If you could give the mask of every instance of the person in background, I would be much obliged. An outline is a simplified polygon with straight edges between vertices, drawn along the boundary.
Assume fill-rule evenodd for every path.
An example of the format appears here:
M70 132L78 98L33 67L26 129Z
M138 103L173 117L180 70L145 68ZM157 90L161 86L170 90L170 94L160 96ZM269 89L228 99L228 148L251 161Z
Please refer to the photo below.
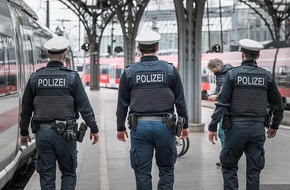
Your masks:
M158 190L173 190L174 180L174 166L177 158L176 141L176 134L177 136L175 121L174 107L176 107L178 115L184 121L180 129L182 138L187 138L189 133L188 126L188 118L186 105L182 83L177 69L171 64L165 61L159 60L156 54L159 48L160 34L153 31L146 31L139 34L136 38L138 45L138 49L142 55L139 61L126 68L122 75L118 93L118 99L116 115L117 117L117 139L124 142L128 136L125 124L128 108L130 107L128 121L130 130L131 142L130 158L132 167L135 173L136 185L137 190L152 190L152 178L151 174L152 166L152 159L155 151L156 163L159 169L159 175Z
M208 96L208 100L211 101L217 101L218 99L219 94L226 76L227 71L232 68L232 65L228 64L224 64L223 61L217 58L213 59L211 59L208 63L208 68L216 77L216 86L215 90L212 94ZM218 136L220 140L221 144L222 148L224 144L224 131L221 126L222 124L222 120L219 124L218 131ZM218 166L222 165L221 164L219 160L216 164Z
M47 41L44 46L48 51L48 56L50 59L46 67L41 68L32 74L26 86L23 96L22 108L20 124L21 144L26 147L31 140L29 132L29 124L31 119L31 124L32 130L35 134L36 142L36 170L40 176L40 185L42 190L55 189L56 161L58 161L58 165L61 172L61 190L74 190L76 185L77 150L77 146L76 142L80 136L77 133L77 126L76 121L79 116L79 112L87 125L91 129L90 139L93 139L93 144L97 143L99 138L98 133L99 130L95 118L94 113L82 84L79 76L77 72L63 66L64 61L69 42L65 37L59 36Z
M212 116L212 120L208 127L209 132L208 135L209 141L214 144L217 139L217 125L223 117L223 127L225 130L225 141L220 156L225 190L239 190L237 171L238 171L238 163L243 153L245 153L247 165L246 174L246 190L260 190L260 174L265 164L265 154L264 145L266 137L271 138L275 137L283 116L284 108L283 109L282 99L271 73L264 69L258 66L257 60L260 55L260 50L263 49L263 45L256 41L249 39L243 39L239 41L241 47L242 61L241 66L235 67L228 71L216 105L216 108ZM270 106L273 114L273 118L269 120L268 106ZM269 128L265 133L265 127Z

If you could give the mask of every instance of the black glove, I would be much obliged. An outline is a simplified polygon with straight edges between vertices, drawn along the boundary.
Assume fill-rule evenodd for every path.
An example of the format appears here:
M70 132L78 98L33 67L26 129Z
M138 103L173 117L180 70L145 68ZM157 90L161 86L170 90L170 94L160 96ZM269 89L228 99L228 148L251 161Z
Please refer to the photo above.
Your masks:
M66 130L63 134L64 139L67 140L72 140L76 141L77 140L77 136L74 130L73 125L68 125Z

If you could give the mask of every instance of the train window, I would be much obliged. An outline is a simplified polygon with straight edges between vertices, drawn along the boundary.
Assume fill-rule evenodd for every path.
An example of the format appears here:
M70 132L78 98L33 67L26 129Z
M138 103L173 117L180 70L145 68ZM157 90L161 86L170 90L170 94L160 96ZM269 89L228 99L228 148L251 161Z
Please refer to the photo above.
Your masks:
M5 92L5 75L4 70L5 72L4 65L4 49L0 49L0 96L3 96Z
M82 72L83 68L83 66L77 66L76 69L76 71L81 72Z
M208 75L209 71L209 69L203 68L202 73L202 75Z
M209 77L205 75L203 76L202 77L202 82L209 82Z
M0 49L0 66L3 66L4 64L4 54L3 49Z
M215 85L216 81L216 76L212 73L211 73L207 76L209 76L209 81L210 83L214 83Z
M109 74L109 67L107 66L100 66L100 73L103 74Z
M9 48L7 51L8 66L8 70L10 70L6 73L7 77L7 94L16 93L17 89L17 77L16 61L15 52L15 48L13 47L14 48Z
M28 59L28 63L30 72L31 74L34 70L34 66L33 53L32 48L33 50L31 39L28 35L27 40L27 44L26 44Z
M278 86L282 86L286 87L287 85L287 77L288 79L287 74L287 67L283 66L282 67L278 67L278 73L276 77L276 78L278 85Z
M39 47L35 47L36 56L36 60L37 68L40 68L46 66L46 64L48 60L47 56L46 51L42 49Z
M86 74L90 74L90 65L88 64L86 66L85 64L84 70L85 75Z
M284 66L282 67L277 68L279 69L278 72L279 75L287 75L287 67Z

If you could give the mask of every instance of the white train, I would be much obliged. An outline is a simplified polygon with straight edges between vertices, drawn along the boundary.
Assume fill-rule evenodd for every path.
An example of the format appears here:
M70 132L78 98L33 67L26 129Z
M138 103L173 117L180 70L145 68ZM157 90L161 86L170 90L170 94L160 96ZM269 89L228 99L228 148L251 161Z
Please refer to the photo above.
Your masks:
M20 145L19 136L19 115L21 111L22 97L25 86L32 72L41 67L45 66L48 60L46 56L46 52L43 47L43 44L54 35L52 32L37 22L37 17L34 11L30 8L21 0L0 0L0 85L0 189L4 187L12 178L16 171L22 166L30 161L35 151L35 142L34 138L27 148ZM67 63L69 67L70 60L68 58Z

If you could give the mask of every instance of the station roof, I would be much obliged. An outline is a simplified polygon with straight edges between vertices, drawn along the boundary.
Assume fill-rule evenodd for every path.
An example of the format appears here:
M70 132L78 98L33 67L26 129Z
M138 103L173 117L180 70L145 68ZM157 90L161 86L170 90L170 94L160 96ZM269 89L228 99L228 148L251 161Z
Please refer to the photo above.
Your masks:
M231 30L232 28L232 18L230 17L222 17L221 21L220 23L220 18L218 17L211 17L213 18L209 18L209 22L207 18L203 18L203 22L202 31L209 31L207 30L214 31L220 31L221 29L221 23L222 21L222 27L223 31L226 30ZM209 27L208 24L208 22L209 23Z
M161 20L157 19L159 20L153 21L146 20L140 23L139 30L140 31L151 29L152 29L153 25L153 22L156 22L156 28L158 29L158 33L166 34L167 33L177 33L177 23L176 19L172 20ZM221 30L220 23L220 19L215 17L209 19L209 27L210 31L219 31ZM232 29L232 19L229 17L222 17L222 22L223 28L222 26L223 31ZM120 24L119 24L114 23L113 28L114 36L121 36L122 32ZM113 24L109 23L106 28L103 34L103 36L110 36L112 31L112 25ZM208 22L207 18L204 18L203 21L202 31L208 32Z

